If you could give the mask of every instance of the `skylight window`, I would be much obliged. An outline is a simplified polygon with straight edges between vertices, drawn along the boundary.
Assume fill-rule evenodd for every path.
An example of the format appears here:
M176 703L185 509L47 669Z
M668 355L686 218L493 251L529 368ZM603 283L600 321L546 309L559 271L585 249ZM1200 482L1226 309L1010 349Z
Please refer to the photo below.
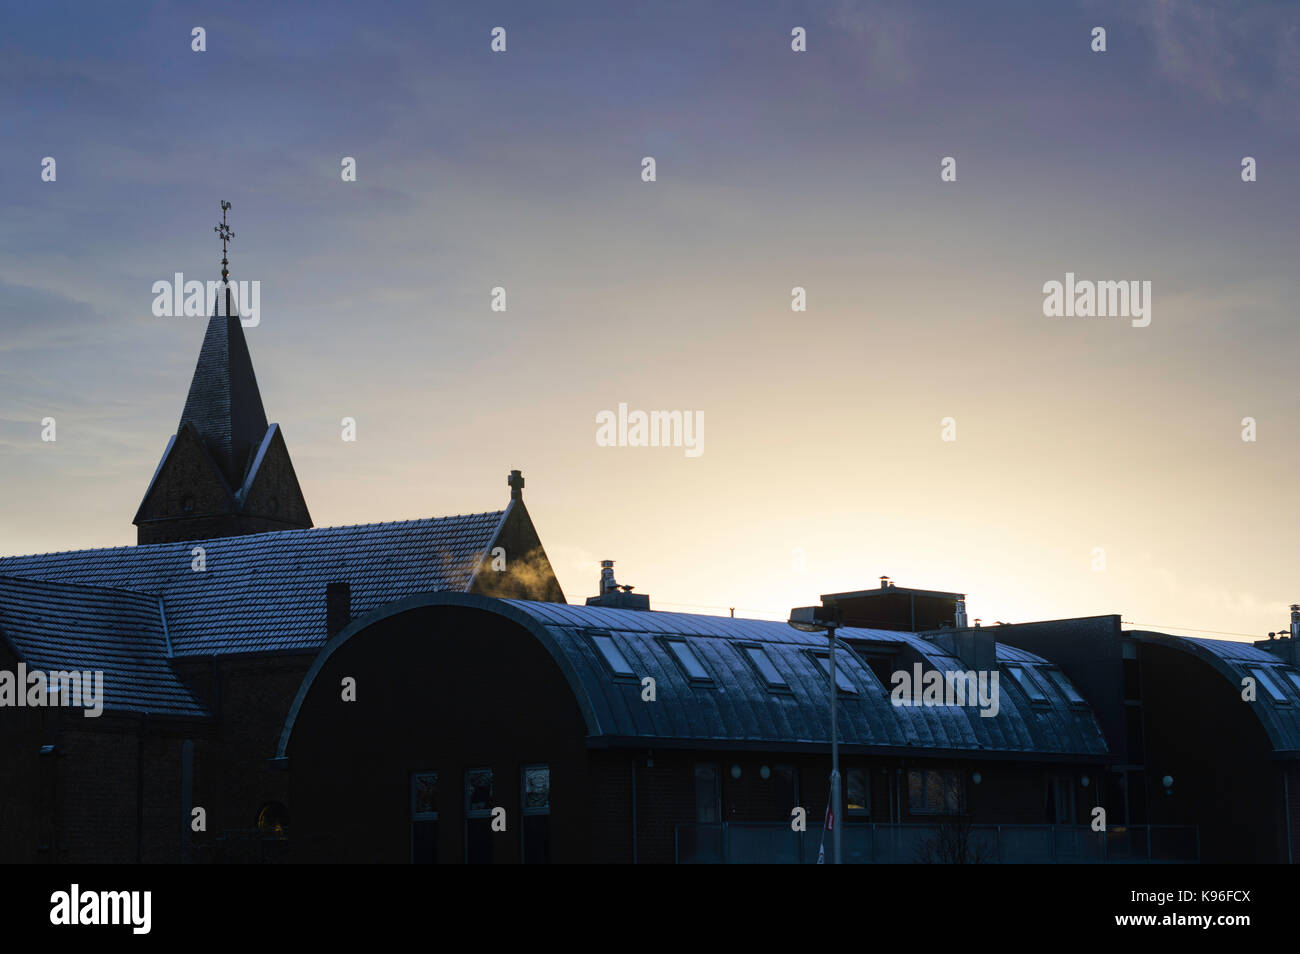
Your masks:
M633 670L611 636L607 634L593 634L591 638L613 672L618 675L635 675Z
M1006 670L1015 680L1033 702L1041 702L1046 701L1046 697L1027 670L1019 665L1006 665Z
M1288 698L1266 670L1258 667L1251 667L1250 671L1254 676L1257 682L1265 688L1271 698L1275 702L1289 702Z
M746 654L770 687L787 688L788 684L775 667L764 649L760 647L752 646L745 648Z
M684 640L668 640L667 645L682 668L692 680L711 680L710 675L691 647Z
M1085 703L1085 700L1060 670L1050 669L1045 671L1051 681L1067 698L1072 703Z
M1300 673L1298 673L1287 671L1286 674L1291 682L1296 687L1297 691L1300 691Z
M857 688L847 676L842 665L842 657L837 656L837 662L835 678L839 691L847 693L856 694ZM815 653L815 655L819 663L829 678L830 672L830 660L828 654Z

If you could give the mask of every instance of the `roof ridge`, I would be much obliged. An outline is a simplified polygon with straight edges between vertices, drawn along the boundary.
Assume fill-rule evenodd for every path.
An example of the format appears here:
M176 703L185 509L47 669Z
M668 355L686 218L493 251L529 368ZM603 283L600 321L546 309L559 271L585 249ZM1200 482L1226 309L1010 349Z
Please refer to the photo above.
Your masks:
M234 541L273 537L280 538L299 535L320 534L331 531L385 526L425 524L474 517L490 517L499 518L505 509L494 511L488 511L365 523L272 530L252 534L166 542L64 550L33 553L0 555L0 568L6 560L38 557L49 557L67 554L80 554L103 553L111 551L136 551L170 547L184 547L192 545L212 546Z

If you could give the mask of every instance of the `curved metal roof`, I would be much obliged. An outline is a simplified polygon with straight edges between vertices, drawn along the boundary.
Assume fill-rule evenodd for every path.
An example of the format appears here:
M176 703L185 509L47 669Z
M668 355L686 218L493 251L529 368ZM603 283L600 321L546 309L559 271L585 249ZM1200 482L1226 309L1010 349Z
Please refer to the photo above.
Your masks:
M297 711L316 674L336 647L381 618L420 608L444 605L469 607L504 616L530 631L550 651L569 683L586 721L590 744L735 745L794 748L829 744L829 677L812 652L826 647L825 635L803 633L779 622L498 599L455 593L433 593L402 600L353 623L323 649L301 687L282 735L280 754L284 755ZM1034 705L1010 677L1002 675L998 713L985 718L975 706L898 707L856 651L837 652L838 666L857 691L838 695L840 741L851 751L921 749L937 754L950 752L1102 757L1108 750L1091 709L1070 702L1048 678L1036 679L1046 700ZM838 634L849 641L911 648L927 668L964 672L968 667L932 643L913 633L844 628ZM617 677L592 640L592 631L610 634L634 675ZM744 646L760 646L788 685L788 690L773 689L744 654ZM707 682L691 678L668 647L671 637L686 641L709 674ZM1039 656L999 645L999 662L1018 662L1030 669L1048 666ZM656 701L643 703L641 678L655 679Z
M1263 686L1257 686L1255 702L1250 703L1250 708L1260 722L1276 752L1300 757L1300 686L1292 677L1300 679L1300 670L1273 653L1246 642L1186 637L1154 632L1133 630L1126 633L1143 641L1181 649L1204 661L1230 681L1236 691L1241 692L1243 678L1254 676L1250 669L1260 669L1270 676L1287 701L1275 701Z

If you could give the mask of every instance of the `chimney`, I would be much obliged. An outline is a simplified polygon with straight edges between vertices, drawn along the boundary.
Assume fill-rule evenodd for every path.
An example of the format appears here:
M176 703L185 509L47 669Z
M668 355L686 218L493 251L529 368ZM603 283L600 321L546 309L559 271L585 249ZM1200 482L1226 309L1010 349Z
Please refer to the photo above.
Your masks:
M635 610L650 610L648 595L631 593L634 587L629 585L620 586L615 580L613 570L614 560L602 560L598 596L587 598L586 605Z
M974 628L965 628L954 631L952 641L954 653L968 669L978 672L992 672L997 669L995 636L992 631L978 626Z
M960 598L955 601L955 613L954 626L958 629L963 629L967 627L965 599Z
M1300 668L1300 604L1291 604L1291 619L1289 632L1280 631L1275 633L1269 633L1268 640L1258 640L1253 642L1254 647L1263 649L1272 653L1291 665Z
M618 590L618 585L615 579L613 570L614 560L602 560L600 580L598 586L598 595L604 595Z
M893 585L890 581L890 579L887 575L883 575L879 577L880 581L880 589L887 589Z
M350 583L346 581L327 582L326 591L326 620L327 638L332 638L344 629L351 621L351 606Z

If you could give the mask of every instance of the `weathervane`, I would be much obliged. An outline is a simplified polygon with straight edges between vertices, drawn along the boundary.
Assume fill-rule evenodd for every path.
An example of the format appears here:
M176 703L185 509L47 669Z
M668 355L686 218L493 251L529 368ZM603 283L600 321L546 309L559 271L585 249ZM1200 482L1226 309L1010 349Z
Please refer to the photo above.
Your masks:
M223 242L222 277L224 282L228 283L227 242L235 237L235 233L231 231L226 221L226 212L232 207L230 202L222 200L221 205L223 215L221 223L213 228L218 234Z

